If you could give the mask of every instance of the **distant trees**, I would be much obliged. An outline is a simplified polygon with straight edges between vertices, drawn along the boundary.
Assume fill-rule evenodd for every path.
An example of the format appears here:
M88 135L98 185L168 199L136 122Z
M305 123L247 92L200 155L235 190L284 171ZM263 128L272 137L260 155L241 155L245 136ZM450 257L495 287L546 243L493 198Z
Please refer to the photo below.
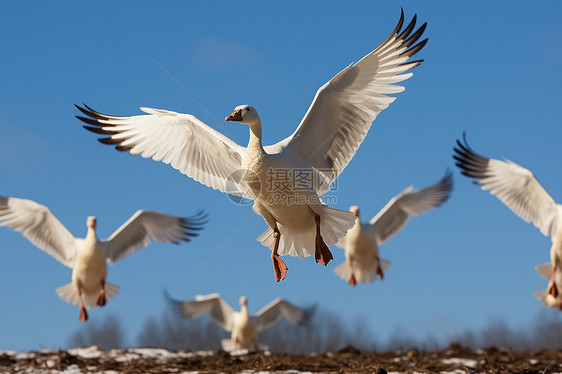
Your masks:
M165 312L159 318L153 317L149 318L145 323L138 337L138 345L145 347L159 347L174 350L192 351L209 350L219 350L221 347L220 340L230 336L219 326L215 324L206 317L189 320L179 318L173 315L169 312Z
M357 319L353 325L348 326L335 314L320 309L306 325L295 325L283 320L271 327L259 333L259 342L268 346L271 352L300 353L322 352L336 350L350 344L365 349L373 349L373 345L363 319ZM176 350L217 350L221 348L221 339L229 339L231 335L206 317L189 320L181 319L169 313L164 313L160 319L151 318L146 321L138 337L138 344L142 346L159 347Z
M271 327L259 333L259 337L260 343L267 345L271 352L281 352L293 354L303 354L315 352L321 352L334 351L350 345L366 350L373 350L375 347L373 336L370 332L364 318L356 318L351 325L345 323L340 317L333 313L319 309L307 324L303 325L295 325L283 320Z
M492 346L508 348L516 351L550 349L562 349L562 314L556 310L544 310L532 324L518 328L509 327L502 319L493 319L480 331L466 331L441 341L429 336L419 341L411 338L406 331L399 329L386 344L375 344L375 338L363 318L355 318L350 324L343 321L341 317L326 310L319 309L307 324L300 326L283 321L259 333L259 342L268 346L270 351L294 354L334 351L350 345L363 350L386 350L416 348L431 351L445 346L452 341L471 348L484 348ZM230 338L230 334L206 317L189 320L179 318L167 311L158 317L150 317L143 325L137 339L137 346L158 347L176 350L192 351L221 349L221 340ZM74 347L96 345L103 349L123 348L124 334L118 319L112 314L101 320L92 320L69 337L69 346Z
M118 319L115 315L109 315L102 320L92 320L71 335L67 342L70 347L82 347L95 345L104 350L123 348L123 332Z
M475 333L468 331L449 339L471 348L484 348L494 346L499 347L510 348L516 351L529 350L537 351L543 349L562 349L562 317L560 312L553 309L549 309L541 312L530 326L527 326L516 329L510 328L502 319L494 319L479 333Z

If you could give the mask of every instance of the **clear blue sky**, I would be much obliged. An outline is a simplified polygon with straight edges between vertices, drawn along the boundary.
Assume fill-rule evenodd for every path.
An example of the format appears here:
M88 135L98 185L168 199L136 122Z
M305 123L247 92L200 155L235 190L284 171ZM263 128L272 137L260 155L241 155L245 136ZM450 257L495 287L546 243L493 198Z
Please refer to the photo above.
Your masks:
M287 2L230 1L186 2L167 1L77 2L22 2L0 3L0 194L35 200L48 206L76 237L85 235L87 215L97 215L100 238L107 237L138 209L155 209L169 214L190 215L202 207L210 213L210 222L199 238L179 246L156 243L110 268L107 280L122 287L120 294L103 308L90 311L92 321L114 313L122 320L132 345L144 321L162 307L162 290L166 288L180 299L218 291L234 306L240 295L248 295L252 312L279 296L304 305L314 303L350 319L362 315L382 343L399 330L421 337L429 332L438 337L470 328L479 329L493 317L504 318L509 325L524 329L544 308L531 294L547 286L532 268L549 260L550 240L514 215L496 199L476 188L453 167L452 146L465 129L473 149L489 157L506 157L532 170L555 199L562 201L562 173L551 165L561 159L562 77L562 2L554 1L471 2L467 1ZM74 116L79 113L72 104L84 102L102 112L119 115L140 114L138 107L146 106L190 113L245 145L248 137L248 128L222 120L239 104L252 104L261 114L266 145L290 135L306 111L317 89L343 68L377 47L395 27L402 5L408 20L417 12L420 22L427 21L429 42L419 56L426 60L405 83L406 91L378 117L361 147L339 180L335 207L343 209L358 203L366 219L372 217L389 199L411 184L422 188L440 179L447 168L455 170L455 191L444 207L411 221L405 229L382 247L380 256L393 262L382 285L409 313L405 313L377 284L350 287L332 272L344 259L343 251L333 246L334 260L327 269L308 258L284 258L289 268L287 279L276 285L268 250L255 240L267 226L248 206L236 206L220 193L195 182L165 164L123 154L99 144ZM68 336L84 325L78 320L79 309L59 299L54 290L70 281L71 271L14 232L0 228L0 349L18 350L65 347ZM162 66L214 116L207 115L158 65Z

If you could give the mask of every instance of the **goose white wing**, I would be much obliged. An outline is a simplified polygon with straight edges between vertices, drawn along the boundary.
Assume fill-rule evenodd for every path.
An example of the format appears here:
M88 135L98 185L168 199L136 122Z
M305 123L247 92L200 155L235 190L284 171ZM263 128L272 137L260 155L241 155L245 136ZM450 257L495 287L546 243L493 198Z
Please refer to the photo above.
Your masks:
M401 74L420 64L422 60L408 62L409 59L425 46L427 39L413 46L425 30L426 23L412 34L416 21L416 15L400 35L405 15L402 11L398 25L390 36L380 46L357 62L344 69L318 90L311 105L297 129L291 136L276 144L264 148L269 153L285 153L293 159L305 161L300 167L313 168L318 174L318 178L314 178L314 187L319 194L327 192L331 184L346 167L366 135L372 123L379 113L396 99L386 95L401 92L405 89L395 84L411 77L412 73Z
M194 301L179 301L172 298L167 294L165 295L175 312L185 318L196 318L208 312L211 320L220 325L227 331L232 331L234 323L234 312L230 306L217 294L203 295L204 296L197 295Z
M233 195L244 196L246 189L237 182L236 173L240 170L242 155L244 148L227 137L213 129L192 115L157 109L147 108L140 108L148 115L140 115L128 117L118 117L101 114L85 105L85 108L75 106L89 118L78 116L76 117L89 125L83 127L91 132L109 136L98 139L101 143L112 145L119 151L128 151L132 156L140 155L144 158L148 158L170 164L173 168L207 186Z
M30 200L17 198L0 196L0 226L7 226L13 230L18 231L32 243L39 248L52 256L63 264L71 268L73 267L77 248L77 240L55 216L51 212L47 207Z
M304 309L297 307L285 300L278 298L264 307L255 315L254 320L258 331L265 329L278 321L282 317L293 323L304 323L314 314L314 308Z
M370 224L374 232L378 244L382 244L401 230L408 221L411 216L417 216L437 207L444 203L448 199L453 186L452 177L452 173L448 172L437 184L424 189L414 190L411 185L398 195L391 199L381 211L376 216L371 219Z
M554 236L560 215L560 210L554 200L538 181L531 171L508 160L504 161L482 157L474 152L469 146L464 136L464 144L457 140L458 147L453 148L456 153L453 157L458 161L456 165L461 168L463 175L476 179L475 184L481 185L482 189L488 191L500 199L505 205L526 222L532 222L545 236Z
M550 281L552 276L552 267L551 263L544 263L546 264L537 265L536 264L535 269L539 275L548 281Z
M156 211L147 211L139 210L107 239L103 241L106 247L106 251L109 262L112 264L148 245L151 241L156 240L162 242L172 242L177 244L181 241L189 241L191 236L197 236L196 231L201 229L205 221L206 216L201 212L195 216L188 218L183 218L162 214Z

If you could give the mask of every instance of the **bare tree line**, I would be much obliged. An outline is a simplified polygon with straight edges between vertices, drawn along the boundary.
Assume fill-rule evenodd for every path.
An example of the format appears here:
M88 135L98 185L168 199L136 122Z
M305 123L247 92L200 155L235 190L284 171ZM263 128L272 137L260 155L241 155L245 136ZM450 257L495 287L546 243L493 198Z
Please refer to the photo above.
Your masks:
M123 348L124 344L124 333L117 317L110 314L102 320L96 320L90 321L82 328L74 332L68 339L68 345L71 347L81 347L95 345L104 350L112 349Z
M518 351L527 350L562 349L562 314L554 310L546 310L539 314L533 323L519 328L509 327L502 319L493 319L480 331L466 331L443 340L430 336L420 340L413 339L405 333L396 333L385 345L378 342L375 335L370 331L364 318L355 318L351 323L347 323L339 316L331 312L319 309L313 318L303 326L295 325L282 321L268 329L259 333L259 342L268 346L270 351L297 354L334 351L350 345L363 350L388 350L416 348L429 351L442 348L449 343L454 342L474 349L494 346L508 348ZM135 345L145 347L158 347L183 351L220 350L220 339L229 339L229 334L206 317L190 320L181 319L167 312L157 317L151 317L143 324ZM116 317L111 315L99 322L94 321L70 336L69 343L70 347L96 345L103 349L123 348L124 334Z

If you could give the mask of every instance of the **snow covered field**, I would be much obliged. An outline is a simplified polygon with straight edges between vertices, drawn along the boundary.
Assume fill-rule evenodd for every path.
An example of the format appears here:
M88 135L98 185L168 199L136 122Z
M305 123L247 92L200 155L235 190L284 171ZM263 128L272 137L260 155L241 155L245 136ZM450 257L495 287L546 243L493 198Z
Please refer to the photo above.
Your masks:
M206 351L192 352L176 352L158 348L137 348L102 351L95 346L57 351L45 350L37 352L24 352L0 351L0 373L35 373L39 374L54 373L76 374L81 373L171 373L224 372L259 373L273 372L278 373L340 372L409 373L425 373L429 372L448 373L488 372L533 373L562 373L562 352L550 351L516 353L501 349L471 350L454 344L441 351L433 352L421 352L415 349L406 352L400 351L380 353L370 352L362 352L350 346L340 351L323 354L302 355L272 354L268 352L251 352L243 351L230 353Z

